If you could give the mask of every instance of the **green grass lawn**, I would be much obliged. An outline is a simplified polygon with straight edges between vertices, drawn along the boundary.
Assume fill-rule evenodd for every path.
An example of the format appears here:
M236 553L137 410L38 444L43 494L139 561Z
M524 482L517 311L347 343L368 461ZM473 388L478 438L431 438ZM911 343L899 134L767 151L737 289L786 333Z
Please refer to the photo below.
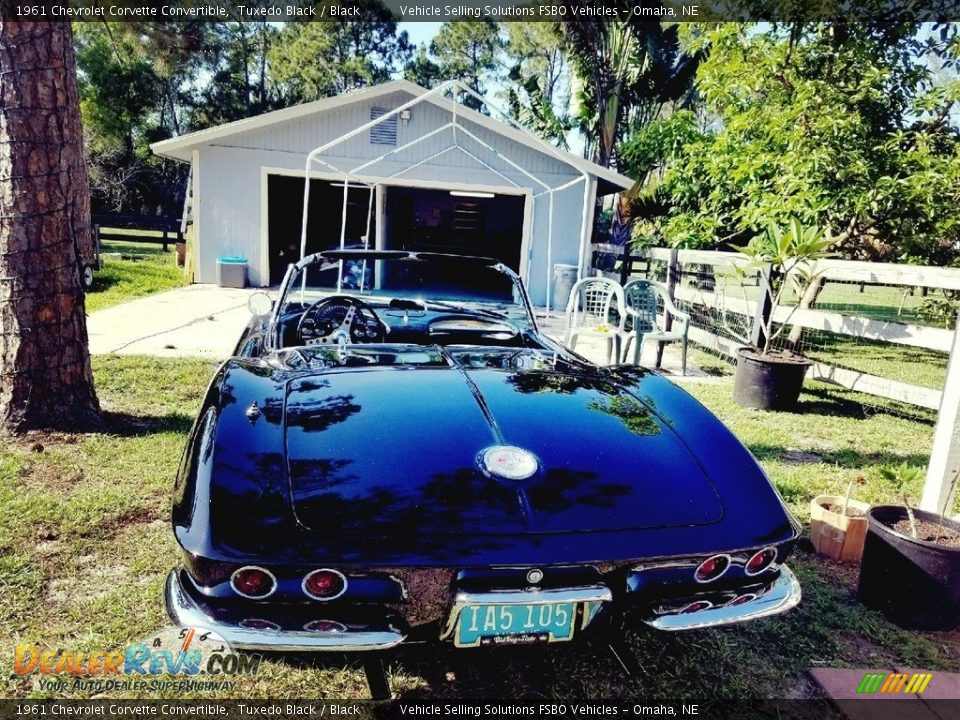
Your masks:
M109 429L103 434L34 434L0 445L0 660L8 670L7 696L35 695L30 682L9 673L16 642L36 642L49 649L117 650L165 625L161 582L178 557L168 522L170 488L187 431L214 366L204 361L105 356L94 359L98 389ZM807 696L813 689L804 672L812 666L882 667L895 665L950 670L960 664L960 633L914 633L899 630L855 600L856 570L814 557L801 547L791 563L803 585L804 601L789 614L732 628L671 634L653 632L634 619L628 626L625 641L645 672L628 678L597 636L566 646L460 651L432 646L410 646L390 656L390 677L394 690L408 697L533 697L566 699L596 697L692 698ZM852 475L863 472L868 484L858 494L865 500L894 502L904 490L916 498L919 487L895 487L880 477L878 466L888 463L924 464L932 433L931 424L883 414L863 415L862 408L826 386L814 384L803 394L801 413L766 414L733 405L729 383L690 385L691 391L723 418L759 458L795 514L806 521L808 500L820 492L841 492ZM360 664L335 656L268 656L258 676L241 680L235 696L253 698L366 697Z
M125 302L132 299L182 286L184 282L183 270L176 266L176 256L172 249L164 252L160 244L135 243L104 241L102 245L102 268L95 273L93 286L86 294L86 310L90 313Z

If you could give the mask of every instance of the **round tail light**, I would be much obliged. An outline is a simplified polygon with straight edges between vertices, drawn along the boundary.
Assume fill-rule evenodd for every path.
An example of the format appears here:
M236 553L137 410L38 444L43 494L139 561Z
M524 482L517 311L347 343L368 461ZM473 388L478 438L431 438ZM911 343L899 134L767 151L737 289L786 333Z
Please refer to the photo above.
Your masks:
M701 563L697 568L694 575L695 579L698 583L706 583L717 579L723 575L730 565L730 558L726 555L718 554L711 557Z
M230 584L234 591L243 597L251 599L262 599L271 595L276 589L277 584L274 576L268 570L255 566L245 566L235 571L231 577Z
M747 562L745 568L745 573L749 576L757 575L770 567L776 559L777 553L776 549L772 547L767 547L755 553Z
M756 595L750 593L742 595L736 597L732 600L727 603L727 606L737 606L742 605L755 599Z
M347 588L347 579L342 573L331 569L318 569L307 574L303 580L302 587L305 594L313 599L323 601L329 601L339 597L345 593Z
M692 602L687 605L680 610L678 614L688 614L697 612L711 608L713 604L709 601L701 600Z

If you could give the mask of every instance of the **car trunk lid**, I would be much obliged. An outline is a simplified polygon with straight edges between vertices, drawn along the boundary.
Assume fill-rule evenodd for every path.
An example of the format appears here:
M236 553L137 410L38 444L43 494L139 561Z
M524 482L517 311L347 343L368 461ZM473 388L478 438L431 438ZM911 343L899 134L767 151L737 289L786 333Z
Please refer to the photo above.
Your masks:
M286 456L294 509L301 524L315 531L417 535L423 538L464 533L497 534L632 529L710 523L722 518L722 505L708 477L664 419L609 379L572 372L463 367L451 363L445 366L348 368L331 370L289 382L285 410ZM538 457L540 470L526 480L512 481L494 477L480 469L481 451L493 445L516 445Z

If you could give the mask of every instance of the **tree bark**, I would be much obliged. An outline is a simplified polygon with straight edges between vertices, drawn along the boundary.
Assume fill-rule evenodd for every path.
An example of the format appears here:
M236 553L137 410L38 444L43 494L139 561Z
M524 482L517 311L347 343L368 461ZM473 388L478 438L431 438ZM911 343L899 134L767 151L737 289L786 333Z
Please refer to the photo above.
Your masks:
M98 425L99 410L90 363L81 272L81 259L91 257L91 229L88 180L85 166L72 33L69 23L0 22L0 322L0 432L14 433L37 428L79 429Z

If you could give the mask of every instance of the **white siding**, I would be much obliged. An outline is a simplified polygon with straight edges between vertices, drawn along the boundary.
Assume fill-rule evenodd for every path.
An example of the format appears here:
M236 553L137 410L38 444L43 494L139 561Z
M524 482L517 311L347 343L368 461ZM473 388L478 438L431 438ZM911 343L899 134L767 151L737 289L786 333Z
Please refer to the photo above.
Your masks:
M402 92L309 117L285 122L237 135L200 147L197 188L198 214L197 282L216 282L216 257L224 255L243 255L249 259L251 285L268 283L268 268L261 263L264 223L261 217L261 168L278 168L302 172L307 152L369 121L371 106L395 108L411 97ZM402 175L402 179L465 184L479 189L517 185L538 194L543 187L460 131L457 141L509 179L505 179L455 149ZM579 172L557 159L469 122L471 131L497 151L553 188L581 177ZM551 263L577 264L583 206L583 182L555 195ZM548 224L547 195L534 200L527 286L535 303L543 304L552 272L547 267ZM452 145L452 132L448 129L367 169L362 175L370 179L387 177ZM369 143L369 134L364 131L331 149L323 158L342 170L349 170L388 151L389 147ZM412 107L410 121L398 123L398 147L451 121L451 113L425 101ZM313 169L330 172L328 168L318 164ZM339 218L330 218L331 224L339 225Z

